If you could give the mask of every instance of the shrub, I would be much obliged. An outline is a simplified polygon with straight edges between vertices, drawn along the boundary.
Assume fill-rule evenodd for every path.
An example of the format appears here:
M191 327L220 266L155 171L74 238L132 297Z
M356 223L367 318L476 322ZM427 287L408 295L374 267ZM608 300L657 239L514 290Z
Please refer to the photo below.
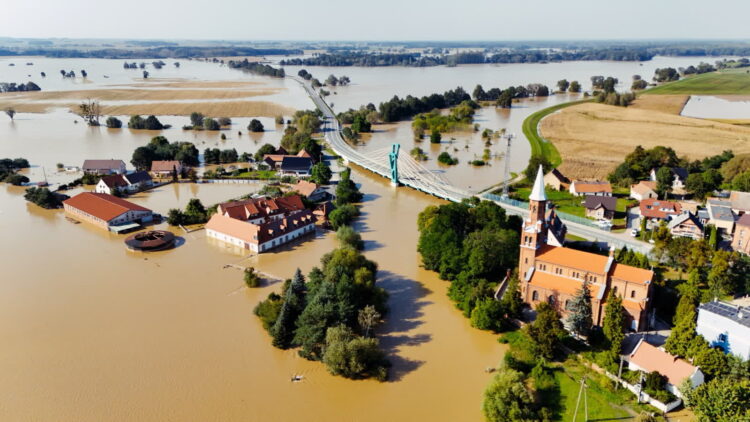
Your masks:
M438 157L438 162L439 162L446 165L454 165L458 163L458 159L453 157L447 152L443 151Z
M249 131L254 132L262 132L264 131L264 127L262 123L257 119L252 119L249 124L247 128Z
M249 267L244 270L244 281L247 286L251 288L259 287L261 284L261 278L257 272L255 271L253 267Z
M331 225L333 229L337 230L341 227L349 224L359 215L359 211L357 207L351 204L346 204L338 207L331 212L329 216L329 220Z

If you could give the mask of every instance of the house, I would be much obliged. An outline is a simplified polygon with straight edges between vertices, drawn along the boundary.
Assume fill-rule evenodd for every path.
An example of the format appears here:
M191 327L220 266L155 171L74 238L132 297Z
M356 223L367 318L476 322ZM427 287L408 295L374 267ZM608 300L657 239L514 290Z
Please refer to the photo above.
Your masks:
M745 214L737 220L734 231L731 244L732 249L746 255L750 255L750 214Z
M729 197L729 201L731 204L732 211L739 216L750 212L750 193L746 192L735 191L731 191Z
M656 187L657 183L653 181L642 181L636 184L631 185L630 192L630 197L639 201L643 201L645 199L657 199L658 195L656 192Z
M289 242L306 234L314 232L315 228L315 217L310 210L305 209L299 196L295 195L290 197L272 199L268 198L260 198L243 201L238 201L222 204L217 207L217 213L213 215L205 227L207 236L258 253L266 251Z
M672 217L682 213L681 205L676 202L648 198L641 201L639 205L640 216L649 220L668 220Z
M153 211L125 200L105 193L83 192L63 202L65 212L72 218L83 220L109 230L117 232L139 227L139 225L153 220Z
M325 201L324 203L318 204L312 214L316 217L317 222L324 225L327 225L330 212L334 209L334 207L331 201Z
M573 181L569 189L570 193L576 196L590 195L599 196L612 196L612 190L610 182L594 181Z
M174 174L180 175L183 171L183 167L181 162L176 160L157 160L152 162L150 172L153 177L164 178L172 178Z
M125 163L121 160L109 159L89 159L84 161L82 168L83 172L86 173L99 175L120 174L124 174L126 171Z
M673 237L687 237L696 240L704 239L704 227L700 220L695 215L688 211L677 216L673 217L667 226Z
M521 280L521 293L524 301L535 307L544 300L549 303L565 316L569 302L582 287L584 283L588 284L592 292L592 318L595 325L601 325L607 296L611 293L622 297L628 320L628 325L633 331L645 328L650 301L652 280L654 276L652 271L616 263L613 256L604 256L554 245L550 240L550 225L546 215L547 201L543 183L543 175L540 167L529 201L529 216L524 220L522 228L519 263L519 272Z
M306 177L311 175L313 163L311 158L307 157L288 156L284 156L278 169L280 174L285 175L291 175L301 177Z
M687 169L683 168L676 167L674 168L669 168L673 179L671 189L672 187L672 193L679 195L683 195L686 193L685 188L685 184L689 174L688 173ZM652 169L650 173L650 178L652 182L657 182L657 173L658 169Z
M270 168L280 170L284 160L288 158L295 158L293 157L308 159L314 164L314 160L312 156L305 150L301 150L295 155L291 155L287 153L284 149L280 147L274 154L268 154L264 155L263 160Z
M731 236L734 230L735 216L732 210L730 201L715 199L708 199L706 204L709 215L709 223L717 227L721 231Z
M140 171L125 175L116 174L102 177L97 184L95 188L95 192L100 193L113 194L115 190L128 193L137 192L153 185L152 177L145 171Z
M584 204L586 216L600 220L602 219L609 220L613 220L616 211L617 199L610 196L602 196L586 195Z
M698 315L696 332L708 341L711 347L721 348L726 353L730 353L745 360L750 360L750 307L743 307L719 301L703 303L698 307Z
M683 398L679 388L684 381L688 379L694 388L704 383L704 375L700 369L684 360L670 354L663 350L648 343L641 338L633 351L630 355L628 360L629 364L629 369L649 373L655 371L667 378L666 389L679 398Z
M570 184L570 180L562 174L559 170L555 168L550 171L544 178L544 182L545 186L549 187L554 190L559 191L568 189Z
M291 190L297 192L304 197L311 201L318 201L326 198L328 194L326 190L318 184L304 180L299 180L296 184L291 187Z

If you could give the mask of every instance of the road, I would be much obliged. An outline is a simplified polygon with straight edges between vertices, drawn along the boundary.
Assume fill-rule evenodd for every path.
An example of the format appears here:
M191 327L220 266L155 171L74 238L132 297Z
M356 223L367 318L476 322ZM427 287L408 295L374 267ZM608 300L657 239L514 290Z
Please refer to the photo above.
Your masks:
M346 161L356 164L385 178L390 178L390 168L387 160L377 159L363 154L351 147L343 138L341 134L341 126L332 109L308 82L293 76L287 76L301 84L318 109L322 112L325 119L326 130L324 131L326 141L334 152ZM399 169L399 180L401 184L444 199L456 202L476 196L483 200L487 199L451 185L417 163L407 154L400 154L398 163ZM571 234L597 242L604 242L617 248L627 247L638 252L647 253L652 249L652 245L638 240L625 233L613 233L571 221L566 220L565 224ZM492 201L505 209L510 214L526 217L528 213L527 209L511 205L503 202Z

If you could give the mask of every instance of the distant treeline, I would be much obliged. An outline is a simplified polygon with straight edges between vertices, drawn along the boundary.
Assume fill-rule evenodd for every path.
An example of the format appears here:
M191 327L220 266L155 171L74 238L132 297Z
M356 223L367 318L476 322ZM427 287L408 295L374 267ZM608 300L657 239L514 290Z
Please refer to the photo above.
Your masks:
M12 83L0 82L0 93L13 92L38 91L42 90L38 85L32 82L25 83Z
M291 49L262 49L246 47L193 47L161 46L152 48L140 49L107 48L101 49L83 50L64 48L20 48L16 49L0 48L0 56L40 56L56 58L95 58L118 59L130 59L147 58L152 59L175 58L196 58L226 56L253 56L302 54L303 50Z
M405 53L384 53L357 51L340 51L334 50L306 58L295 58L281 61L280 65L311 66L360 66L364 67L395 66L425 67L429 66L492 63L537 63L571 61L598 61L602 60L621 61L649 61L656 55L673 56L695 56L750 55L750 46L727 46L723 47L634 47L590 48L574 50L530 49L513 49L501 51L487 50L452 54L441 54L439 49L432 49L424 53L413 52Z
M391 100L379 104L379 111L382 121L387 123L410 118L418 114L437 109L452 107L458 105L462 102L471 99L470 95L461 87L457 87L456 89L447 91L442 94L435 94L418 98L410 95L401 100L398 96L394 96Z
M269 65L264 64L255 62L251 62L246 59L242 61L229 61L228 64L229 67L235 69L240 69L256 74L282 78L285 77L285 72L283 68L275 68Z

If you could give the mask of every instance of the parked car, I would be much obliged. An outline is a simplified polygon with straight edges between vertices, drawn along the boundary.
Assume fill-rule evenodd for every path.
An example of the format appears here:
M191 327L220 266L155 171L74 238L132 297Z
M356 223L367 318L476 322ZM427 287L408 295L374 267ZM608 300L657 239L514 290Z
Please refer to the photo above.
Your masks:
M632 230L631 228L630 235L633 237L637 237L639 234L639 230L635 228L633 228Z

